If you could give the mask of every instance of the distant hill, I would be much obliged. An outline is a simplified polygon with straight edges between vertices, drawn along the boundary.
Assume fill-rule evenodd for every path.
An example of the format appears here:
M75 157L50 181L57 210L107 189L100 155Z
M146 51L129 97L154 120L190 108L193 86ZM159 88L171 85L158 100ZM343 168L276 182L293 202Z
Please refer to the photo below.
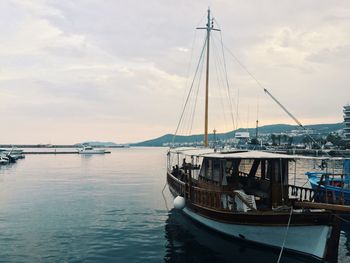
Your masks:
M272 125L267 125L259 127L259 133L263 134L280 133L284 133L299 129L297 125L279 124ZM314 130L319 133L326 134L340 130L344 127L344 123L336 123L332 124L326 124L304 125L305 128ZM166 143L171 143L173 140L173 134L167 134L160 137L153 139L141 142L130 144L130 146L162 146ZM255 128L241 128L234 131L223 133L216 134L217 140L233 138L235 132L249 132L252 136L255 132ZM175 142L179 143L194 142L200 142L204 139L202 133L197 135L182 136L176 136ZM214 134L208 134L209 140L213 140Z

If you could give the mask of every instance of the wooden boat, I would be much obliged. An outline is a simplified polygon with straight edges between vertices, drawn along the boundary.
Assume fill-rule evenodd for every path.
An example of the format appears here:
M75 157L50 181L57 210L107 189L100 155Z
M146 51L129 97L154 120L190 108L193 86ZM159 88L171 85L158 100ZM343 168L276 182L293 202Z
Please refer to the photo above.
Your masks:
M165 258L167 262L186 262L190 261L203 262L233 262L237 263L268 262L276 262L278 257L275 251L247 242L242 242L238 239L233 239L209 230L192 220L182 212L176 209L171 209L168 214L168 217L165 224L165 234L167 241ZM313 260L309 260L305 261L305 257L293 254L283 254L283 263L297 263L316 262Z
M306 173L307 176L312 187L317 193L315 196L316 201L321 202L335 204L343 204L350 205L350 159L343 159L343 169L341 173L337 173L326 171L311 171Z
M167 181L170 191L175 198L174 206L195 221L211 229L234 238L280 249L280 256L284 250L295 253L301 254L321 260L331 262L337 262L339 237L341 221L334 211L338 210L350 211L350 207L318 203L314 201L315 190L289 184L289 171L292 165L296 165L296 157L259 151L244 151L220 152L208 148L208 100L209 48L210 32L214 29L209 9L208 11L208 21L205 29L207 33L206 43L207 47L207 57L205 103L204 148L174 148L169 150L167 157ZM279 103L272 95L268 93L272 99Z
M295 164L295 157L256 151L222 153L209 149L171 149L168 155L168 167L167 180L170 190L174 197L181 196L185 201L182 211L196 221L218 232L237 238L277 248L283 247L289 251L307 255L322 260L336 262L340 230L340 220L331 210L321 209L299 209L304 206L309 207L309 202L313 202L314 190L288 184L290 163ZM182 159L182 164L178 161Z

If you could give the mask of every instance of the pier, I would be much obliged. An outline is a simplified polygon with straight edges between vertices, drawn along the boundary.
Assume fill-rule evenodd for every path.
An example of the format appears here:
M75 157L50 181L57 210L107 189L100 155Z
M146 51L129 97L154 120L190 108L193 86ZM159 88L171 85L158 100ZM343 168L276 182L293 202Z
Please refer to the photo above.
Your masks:
M45 151L23 151L23 154L81 154L77 151L47 151L43 150ZM105 154L109 154L112 152L110 151L105 151Z
M79 154L79 152L77 151L23 151L23 154Z

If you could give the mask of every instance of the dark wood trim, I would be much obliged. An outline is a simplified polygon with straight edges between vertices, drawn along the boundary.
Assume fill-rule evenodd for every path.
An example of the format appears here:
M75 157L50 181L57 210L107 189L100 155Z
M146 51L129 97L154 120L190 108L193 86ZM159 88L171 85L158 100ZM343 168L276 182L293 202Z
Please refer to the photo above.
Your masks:
M334 217L333 222L331 235L327 242L326 247L326 251L324 257L326 262L333 263L337 263L338 261L338 252L340 235L341 227L341 222L340 218L335 215L334 213Z
M272 226L286 226L288 222L289 216L289 212L282 213L260 212L250 212L246 213L242 212L233 212L219 211L212 209L193 204L194 203L187 202L187 206L196 213L197 213L203 216L214 220L231 224L251 225ZM328 225L332 224L332 214L328 212L307 213L293 214L291 220L291 226L300 226L323 225Z

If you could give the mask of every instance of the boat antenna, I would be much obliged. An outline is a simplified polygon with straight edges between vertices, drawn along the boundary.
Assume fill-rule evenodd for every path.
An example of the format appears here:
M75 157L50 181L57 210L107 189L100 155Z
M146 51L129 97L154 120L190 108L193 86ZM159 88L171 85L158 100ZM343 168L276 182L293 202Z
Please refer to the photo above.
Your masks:
M207 22L206 27L197 27L197 29L204 29L207 31L206 44L207 51L206 62L206 79L205 100L205 115L204 134L204 147L208 147L208 105L209 85L209 62L210 42L210 34L211 30L220 31L220 29L214 28L214 20L211 16L210 8L208 8L207 15Z

